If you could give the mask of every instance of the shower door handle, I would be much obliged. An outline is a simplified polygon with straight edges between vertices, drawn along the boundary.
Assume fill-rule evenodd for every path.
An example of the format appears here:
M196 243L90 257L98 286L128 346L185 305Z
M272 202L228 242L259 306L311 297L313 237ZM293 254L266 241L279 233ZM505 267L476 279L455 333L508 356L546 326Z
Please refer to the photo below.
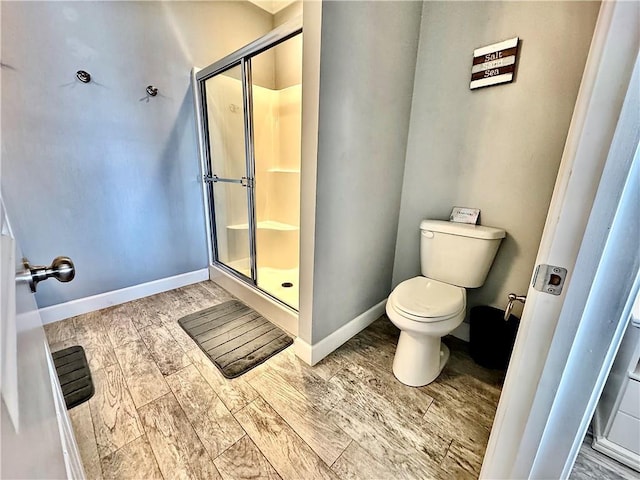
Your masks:
M241 177L240 179L222 178L215 175L204 175L204 183L218 183L218 182L239 184L245 187L252 188L254 187L254 179L249 177Z
M241 184L243 180L239 179L221 178L214 174L215 175L205 175L203 180L207 183L218 183L216 182L234 183Z
M238 178L220 178L219 176L215 175L205 175L203 180L207 183L216 183L220 182L233 183L243 183L241 182L243 181Z

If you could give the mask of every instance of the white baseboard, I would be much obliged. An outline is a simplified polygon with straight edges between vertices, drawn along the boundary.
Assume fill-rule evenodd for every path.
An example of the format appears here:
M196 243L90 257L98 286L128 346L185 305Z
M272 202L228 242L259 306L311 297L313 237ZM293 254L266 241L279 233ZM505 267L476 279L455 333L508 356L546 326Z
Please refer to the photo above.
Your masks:
M295 337L293 345L294 345L294 351L297 357L299 358L309 365L313 365L318 362L312 362L312 349L311 345L303 340L299 337Z
M602 436L597 436L594 440L592 444L593 449L635 470L640 472L640 459L637 454L622 447Z
M174 289L210 279L208 269L198 270L129 287L71 301L39 309L40 315L44 324L48 324L61 320L112 306Z
M377 319L384 314L385 310L386 299L384 299L328 336L315 344L311 345L298 337L294 341L295 354L301 359L310 365L314 365L334 351L351 338L367 327Z

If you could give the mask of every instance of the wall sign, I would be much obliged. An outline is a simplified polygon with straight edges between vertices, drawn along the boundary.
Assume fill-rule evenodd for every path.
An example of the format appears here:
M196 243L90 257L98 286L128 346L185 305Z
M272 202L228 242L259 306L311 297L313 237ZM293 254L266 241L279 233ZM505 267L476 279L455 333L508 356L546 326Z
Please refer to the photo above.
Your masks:
M474 55L471 73L470 89L474 89L499 84L512 82L515 71L519 45L519 38L515 37L498 43L483 47L474 50Z

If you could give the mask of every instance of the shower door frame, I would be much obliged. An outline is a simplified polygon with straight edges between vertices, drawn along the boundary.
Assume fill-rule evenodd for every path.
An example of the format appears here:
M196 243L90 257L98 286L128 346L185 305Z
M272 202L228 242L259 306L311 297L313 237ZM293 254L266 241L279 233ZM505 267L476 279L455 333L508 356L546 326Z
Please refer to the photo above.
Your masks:
M255 228L255 205L253 191L253 183L255 167L255 161L253 153L253 133L251 89L247 84L251 82L251 71L247 58L240 58L239 61L229 63L202 78L197 84L197 91L200 99L201 113L200 123L203 131L202 139L203 181L205 187L208 204L208 215L212 237L210 241L212 260L213 264L224 269L245 281L255 282L257 278L255 237L252 233ZM229 178L219 178L214 173L210 146L205 84L206 80L239 66L241 70L242 95L243 99L243 112L245 175L241 179ZM215 220L214 195L214 183L222 183L239 184L247 189L247 214L250 266L250 277L219 260L217 236L217 224Z
M255 175L255 165L253 127L253 108L251 59L256 56L302 33L302 17L300 16L285 23L247 45L206 67L192 69L192 84L197 125L198 144L201 167L203 195L206 213L207 244L210 264L239 279L247 285L256 289L289 309L296 310L278 298L258 286L257 279L257 248L256 244L257 230L254 183ZM243 99L245 149L246 181L243 185L247 188L248 206L248 226L251 273L251 278L227 265L219 260L217 244L217 234L213 193L213 183L239 183L231 179L219 179L213 180L208 127L205 81L238 65L241 67Z

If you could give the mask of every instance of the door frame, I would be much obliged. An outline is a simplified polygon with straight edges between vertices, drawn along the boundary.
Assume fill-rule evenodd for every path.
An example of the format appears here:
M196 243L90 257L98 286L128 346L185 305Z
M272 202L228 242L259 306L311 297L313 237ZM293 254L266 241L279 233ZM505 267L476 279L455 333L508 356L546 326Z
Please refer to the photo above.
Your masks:
M201 165L206 197L211 208L206 211L212 235L210 239L212 248L210 255L210 262L251 284L256 284L257 277L256 262L256 245L254 232L256 224L255 213L255 204L253 190L253 179L255 175L255 166L253 146L252 106L251 79L251 70L248 58L242 57L227 64L223 64L220 68L215 68L213 72L207 75L196 74L196 87L194 93L197 97L200 113L197 117L199 126L202 131ZM245 175L242 179L218 178L213 170L213 162L211 154L211 142L208 134L209 130L208 115L206 97L206 80L226 72L237 67L240 69L243 111L244 169ZM220 260L218 236L214 195L215 183L228 184L237 184L246 188L247 204L247 217L250 265L250 275L246 275Z
M637 79L639 5L635 2L611 2L602 3L565 147L536 262L566 267L569 271L563 294L557 297L529 288L520 328L505 381L481 472L480 478L566 478L571 469L621 340L631 303L628 299L637 293L637 249L632 249L617 232L631 225L619 220L629 209L628 201L638 180L633 161L638 144L637 93L633 87ZM636 271L626 282L618 282L620 272L610 268L620 258L635 259L617 264ZM597 335L588 326L602 318L603 313L609 316L606 335L601 329ZM584 353L589 351L589 360L585 362ZM592 350L584 350L590 341ZM600 299L600 309L593 309Z

